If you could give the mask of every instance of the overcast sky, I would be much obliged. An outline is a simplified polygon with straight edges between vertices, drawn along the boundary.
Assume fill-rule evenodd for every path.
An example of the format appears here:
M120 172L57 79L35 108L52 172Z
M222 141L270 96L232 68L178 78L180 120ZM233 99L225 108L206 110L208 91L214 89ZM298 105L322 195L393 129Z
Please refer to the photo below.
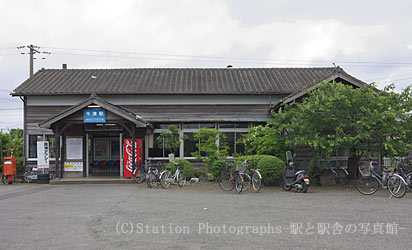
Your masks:
M368 83L376 82L380 88L394 82L399 90L412 83L412 0L385 1L381 0L370 1L354 0L339 1L329 0L249 0L124 0L120 1L96 0L0 0L0 116L0 129L22 127L23 119L21 101L17 98L10 98L9 93L26 79L29 73L28 54L23 55L15 47L32 44L41 47L40 51L52 53L37 55L46 59L35 59L35 71L44 68L61 68L61 63L67 63L69 68L196 67L224 67L230 64L236 67L298 67L339 65L350 74Z

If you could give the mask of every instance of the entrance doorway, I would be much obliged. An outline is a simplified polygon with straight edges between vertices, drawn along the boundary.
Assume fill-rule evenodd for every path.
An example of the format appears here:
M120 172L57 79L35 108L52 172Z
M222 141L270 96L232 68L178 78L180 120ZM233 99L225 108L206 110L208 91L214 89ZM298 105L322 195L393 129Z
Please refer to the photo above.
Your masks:
M90 150L88 149L90 166L89 171L89 176L121 176L122 165L121 158L122 153L121 135L117 137L92 136L89 140Z

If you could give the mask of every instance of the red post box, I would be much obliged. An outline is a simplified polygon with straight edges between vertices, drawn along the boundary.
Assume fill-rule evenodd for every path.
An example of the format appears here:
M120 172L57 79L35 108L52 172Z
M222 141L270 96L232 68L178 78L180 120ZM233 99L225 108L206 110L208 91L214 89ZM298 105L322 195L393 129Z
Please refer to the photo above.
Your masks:
M3 173L2 180L4 184L13 184L11 183L15 180L16 172L16 157L4 157L3 168Z

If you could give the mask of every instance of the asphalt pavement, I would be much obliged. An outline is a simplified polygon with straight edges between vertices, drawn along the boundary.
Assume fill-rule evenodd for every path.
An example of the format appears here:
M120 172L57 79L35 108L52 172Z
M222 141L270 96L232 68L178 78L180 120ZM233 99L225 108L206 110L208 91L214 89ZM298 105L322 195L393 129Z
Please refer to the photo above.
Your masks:
M167 190L159 188L150 189L144 184L96 185L51 185L29 184L0 185L0 249L192 249L366 249L409 249L412 226L412 196L409 192L403 199L391 198L385 189L371 196L362 195L351 187L310 187L307 194L282 191L279 187L263 188L260 193L247 192L242 194L221 191L215 183L198 184L181 188L174 186Z

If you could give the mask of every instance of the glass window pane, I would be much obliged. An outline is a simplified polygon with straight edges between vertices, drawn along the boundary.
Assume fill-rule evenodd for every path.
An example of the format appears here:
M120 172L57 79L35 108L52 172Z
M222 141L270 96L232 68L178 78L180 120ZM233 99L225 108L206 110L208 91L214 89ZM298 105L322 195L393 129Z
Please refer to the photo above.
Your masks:
M198 151L196 145L198 142L198 141L194 139L194 133L185 133L186 136L187 134L188 139L186 140L184 140L184 157L193 157L191 153L193 152L197 152Z
M215 123L200 123L200 128L205 128L214 129L216 128Z
M240 143L236 143L236 153L238 153L244 155L245 155L245 148L244 144ZM247 133L236 133L236 142L240 140L242 137L247 135Z
M111 140L111 148L110 159L113 160L119 160L120 158L120 144L119 140Z
M41 141L43 139L42 136L38 135L29 135L29 148L28 146L29 152L29 158L37 158L37 141Z
M153 147L154 148L149 148L149 157L163 157L163 144L158 144L157 139L158 138L160 137L160 134L156 133L154 134Z
M46 135L46 139L49 143L49 157L51 158L55 158L55 139L54 135Z
M161 129L162 123L152 123L154 129Z
M241 123L236 123L235 126L237 128L248 128L249 127L249 123L245 122Z
M96 138L94 141L94 152L95 160L109 160L109 146L110 142L108 139L104 138Z
M227 128L233 128L235 127L235 123L219 123L219 127L220 129Z
M199 129L199 123L184 123L183 126L184 129Z
M178 123L163 123L165 124L161 124L161 128L163 129L167 129L171 126L173 125L174 126L178 128L179 130L180 128L180 124Z
M225 144L229 147L228 153L230 154L228 155L233 155L235 148L235 133L233 132L224 132L226 133L222 133L226 136L225 140Z

